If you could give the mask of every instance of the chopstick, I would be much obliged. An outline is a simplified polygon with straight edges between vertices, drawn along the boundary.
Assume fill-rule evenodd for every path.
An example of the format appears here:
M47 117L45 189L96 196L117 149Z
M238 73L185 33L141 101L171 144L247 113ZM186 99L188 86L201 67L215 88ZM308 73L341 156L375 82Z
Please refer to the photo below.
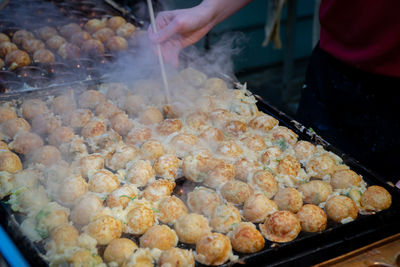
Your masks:
M161 50L160 44L158 44L156 45L157 49L159 62L161 70L161 72L164 88L165 93L166 97L167 104L170 104L170 94L167 80L166 75L164 63ZM154 13L152 4L151 0L147 0L148 9L149 9L150 18L152 26L152 29L154 33L157 33L157 26L156 28Z

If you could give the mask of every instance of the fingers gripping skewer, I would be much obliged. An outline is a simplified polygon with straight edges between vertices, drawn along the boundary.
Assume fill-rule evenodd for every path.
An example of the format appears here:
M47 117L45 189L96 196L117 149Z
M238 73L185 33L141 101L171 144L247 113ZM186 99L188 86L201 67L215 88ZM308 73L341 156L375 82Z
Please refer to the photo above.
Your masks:
M157 49L159 62L161 70L162 79L163 81L166 98L167 104L171 103L170 102L170 94L165 70L164 63L160 46L160 44L157 44ZM152 4L151 0L147 0L148 7L149 11L152 28L153 32L156 33L157 33L157 26L156 28L154 13Z

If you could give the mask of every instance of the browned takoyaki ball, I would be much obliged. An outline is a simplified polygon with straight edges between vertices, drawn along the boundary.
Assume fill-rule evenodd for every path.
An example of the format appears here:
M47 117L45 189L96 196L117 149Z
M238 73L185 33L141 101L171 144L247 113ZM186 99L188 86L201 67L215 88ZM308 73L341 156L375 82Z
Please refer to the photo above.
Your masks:
M262 130L260 131L266 132L270 130L275 126L278 124L278 120L277 120L271 116L266 114L260 114L260 115L253 119L249 122L249 126L255 129Z
M68 39L74 34L77 32L82 31L81 27L76 23L70 23L61 27L60 27L59 31L61 35L62 36Z
M37 34L39 37L41 39L45 41L58 34L57 30L55 28L47 26L46 26L37 30Z
M157 218L163 223L167 224L171 223L171 224L175 223L176 219L188 213L188 210L186 206L183 201L178 198L174 196L169 196L160 200L157 206L158 211L157 214Z
M57 51L63 44L67 42L66 39L58 35L55 35L46 40L46 46L50 48Z
M282 151L279 147L275 146L272 146L267 148L266 152L264 152L261 156L261 161L262 163L267 165L274 161L279 160L279 159L283 152Z
M13 118L15 119L10 119L2 123L1 128L2 133L11 138L15 136L18 132L23 130L25 131L29 131L31 128L30 124L24 119L22 118Z
M239 205L245 203L243 202L253 194L253 190L247 183L237 180L230 180L221 187L220 192L224 199L231 203Z
M211 119L213 125L218 127L222 127L223 126L227 123L233 119L232 116L232 115L228 110L220 108L212 110L209 114L209 119Z
M226 203L228 204L221 204L217 206L214 210L210 219L210 224L213 229L214 230L221 233L226 233L233 229L233 225L237 224L241 222L241 215L238 209L230 203Z
M50 50L44 49L38 49L40 50L36 50L33 55L33 61L36 63L51 63L55 61L55 56Z
M179 237L179 241L190 244L194 244L203 236L210 233L211 231L207 218L201 215L194 213L189 213L178 218L175 223L174 226L175 231Z
M40 136L37 135L37 134L26 131L22 131L17 134L14 138L13 142L9 143L9 148L17 153L27 155L37 149L43 146L43 141Z
M61 126L52 131L48 138L49 145L50 144L56 146L60 146L61 144L70 142L75 136L75 134L72 128L63 126Z
M73 176L66 177L62 182L60 185L58 192L58 200L62 205L67 206L72 206L78 198L79 198L85 194L88 190L88 185L84 179L79 175L71 175Z
M61 115L65 115L71 112L76 109L76 103L73 97L69 94L64 94L59 96L58 96L53 99L51 106L52 111L56 114Z
M209 127L208 122L208 117L207 113L203 112L195 112L186 116L185 121L187 126L196 131L201 131L201 130Z
M81 135L86 138L99 136L103 134L107 131L107 127L106 126L103 122L94 120L88 123L82 128Z
M261 194L255 194L251 196L244 202L243 211L243 215L245 219L251 222L256 223L260 223L264 222L267 217L271 214L278 210L278 207L275 202L271 200L265 196Z
M105 102L106 101L106 97L100 92L96 90L88 90L86 91L80 95L79 100L79 106L82 108L87 108L94 109L98 105Z
M119 16L113 16L107 20L107 26L112 29L114 30L118 29L118 28L126 23L126 21L123 17Z
M128 206L129 202L134 200L136 197L135 189L134 186L126 185L120 187L115 189L108 195L106 200L106 204L109 208L120 207L125 208Z
M308 172L312 172L314 177L322 179L325 175L329 175L333 173L335 170L336 165L336 161L328 154L323 154L309 160L306 167L307 171Z
M183 125L180 119L165 119L159 123L157 127L157 131L162 135L164 136L169 135L175 132L177 132L181 130Z
M105 101L107 102L103 102L101 105L97 105L95 110L95 114L100 117L109 119L110 118L115 115L121 112L121 111L117 106L112 103L108 101Z
M127 144L134 145L140 145L144 143L145 141L149 140L152 136L152 132L150 128L133 128L127 135L125 139L125 141Z
M136 148L134 146L124 145L125 146L118 147L114 154L107 156L106 160L106 164L107 168L114 170L125 169L127 163L135 159L137 152Z
M310 159L315 153L316 151L316 147L311 143L307 141L299 140L294 146L295 155L297 160L301 160L305 161Z
M3 59L0 58L0 69L2 69L5 65L5 61L4 63Z
M183 156L187 153L195 149L195 146L198 144L199 140L197 136L193 134L184 133L180 133L176 135L171 139L170 143L175 149L178 156Z
M117 35L122 37L127 38L131 37L134 32L136 29L136 28L133 24L129 23L125 23L116 29L116 31L115 31Z
M193 212L205 215L205 216L210 217L214 211L217 205L221 204L221 200L218 195L217 192L209 188L204 187L200 186L201 187L195 187L193 191L188 194L187 202L188 206L192 212Z
M80 31L73 34L70 39L70 43L74 44L75 45L80 46L86 41L91 39L92 38L90 34L88 32L84 31Z
M111 172L107 170L103 169L98 171L89 177L89 183L88 181L89 189L90 191L98 193L109 193L114 190L118 188L120 185L120 183L117 177Z
M25 51L19 50L15 50L7 54L6 59L5 57L7 65L9 65L9 69L13 70L17 68L22 66L26 66L30 65L31 61L30 56Z
M133 128L133 122L128 118L127 114L121 112L111 117L110 121L111 125L112 128L121 135L124 136Z
M79 47L73 44L69 43L64 43L58 48L57 53L64 59L77 59L80 57L81 51Z
M13 35L12 39L13 43L18 44L16 45L21 45L24 40L34 39L35 38L33 34L30 32L26 30L17 30Z
M81 172L81 175L85 178L86 178L96 172L96 171L104 168L104 157L99 154L92 154L81 158L79 161L78 165Z
M133 234L140 235L144 233L151 227L154 225L156 220L155 213L151 207L152 206L141 203L140 204L136 202L135 204L134 202L134 207L131 209L127 215L127 223L125 229L124 227L124 232L130 233Z
M279 210L286 210L290 211L294 213L297 213L303 205L302 194L294 188L289 188L280 188L274 198L275 203L278 205Z
M286 175L293 177L296 177L299 172L301 168L301 164L293 157L289 155L288 155L279 161L277 168L278 173Z
M246 124L240 121L232 120L234 121L227 122L224 126L223 128L225 132L229 135L236 136L236 137L241 135L245 133L246 131Z
M277 193L278 189L278 185L276 181L274 176L267 170L259 170L254 173L254 174L249 180L249 185L257 192L259 192L265 195L266 197L271 198Z
M88 228L88 234L96 240L99 245L107 245L113 240L121 237L122 233L122 225L121 221L111 216L106 215L101 217L100 217L93 221L89 223Z
M144 98L138 95L134 94L133 94L125 97L123 101L123 109L131 116L136 116L142 111L144 107L146 102Z
M140 241L140 247L149 248L151 249L156 248L162 250L166 250L176 246L178 242L178 238L174 230L173 230L169 227L166 225L155 225L150 228L141 236Z
M133 241L127 238L118 238L113 240L107 245L107 246L104 252L104 260L107 264L108 263L114 262L118 264L118 266L122 266L122 265L127 258L135 251L138 247Z
M273 141L277 141L279 142L282 140L291 145L292 145L296 144L298 135L288 128L283 126L278 126L271 130L271 132Z
M170 154L165 154L157 159L154 164L154 169L157 175L167 179L174 179L176 178L179 167L179 163L180 163L179 159L174 155Z
M233 179L235 175L235 170L232 164L222 161L218 163L217 163L215 167L206 175L204 179L204 183L205 185L216 189L218 188L227 182Z
M103 43L106 43L111 37L115 36L115 32L110 28L108 28L107 27L99 30L92 34L92 37L95 39L99 40Z
M17 118L18 117L14 109L14 108L2 106L1 108L0 106L0 124L8 120Z
M76 245L78 241L79 232L78 231L75 227L69 224L64 224L54 228L50 233L51 240L55 242L54 243L57 248L72 247Z
M5 141L0 141L0 150L9 150L7 143L3 142Z
M264 139L261 135L255 134L254 134L241 139L241 140L244 145L251 150L256 152L261 151L267 148L267 146Z
M158 262L159 266L181 267L194 267L195 265L194 256L192 251L175 247L169 249L162 252Z
M55 147L53 146L47 145L39 148L34 151L33 152L31 156L31 162L36 163L42 164L46 166L49 166L61 160L61 154L59 150Z
M348 188L352 186L359 186L362 180L361 176L358 175L358 174L351 170L347 169L343 170L340 170L333 173L330 183L331 183L333 189L344 189Z
M163 144L159 141L155 140L151 140L144 142L140 149L141 158L146 159L151 161L156 159L163 155L164 155L165 151Z
M127 170L126 179L130 181L132 183L138 186L145 186L148 182L154 178L155 174L154 170L150 162L151 161L143 160L138 160L128 167Z
M361 205L363 209L371 210L375 211L379 211L387 209L391 206L392 200L392 198L389 192L384 188L380 186L371 186L367 188L367 189L363 194L361 198Z
M5 42L0 43L0 57L4 58L10 53L13 51L18 50L18 47L13 43L5 41Z
M102 209L103 207L103 200L98 196L92 193L89 193L82 196L78 199L77 200L71 212L71 221L79 225L87 225L90 221L92 216Z
M282 243L291 241L296 238L301 230L300 222L296 216L296 215L289 211L277 211L269 216L265 222L265 223L260 225L260 229L265 238L273 242L277 242Z
M103 262L100 256L92 253L90 250L86 249L80 249L75 252L69 260L68 258L68 263L69 263L74 266L89 266L92 264L96 265L100 264L104 263Z
M232 249L230 241L228 237L222 234L218 233L210 233L203 236L196 242L196 254L195 259L199 262L206 265L219 265L225 263L229 259L232 254Z
M10 151L6 150L0 150L0 171L5 171L9 173L14 173L19 171L22 170L22 164L19 157L15 154Z
M217 148L216 153L233 159L239 157L242 153L243 155L243 150L238 143L233 140L228 140L230 141L225 141L220 144Z
M127 50L128 46L128 44L125 38L118 36L114 36L112 37L111 37L107 40L106 47L111 51L115 52Z
M213 144L221 142L225 139L225 135L223 131L217 128L213 127L209 127L205 129L200 133L199 137L207 143Z
M81 48L82 54L85 54L91 56L98 56L103 55L105 50L104 47L103 43L101 41L94 39L89 39L91 40L84 41Z
M304 203L308 203L317 205L322 202L326 201L328 197L332 192L332 188L330 184L319 180L313 180L307 183L303 184L302 184L298 187L298 191L302 194Z
M104 20L94 19L90 19L85 25L84 27L88 32L93 33L101 29L106 27L106 21Z
M160 123L162 120L163 122L163 116L160 110L154 107L149 107L142 112L139 117L140 122L147 125L158 123Z
M5 34L4 33L0 33L0 43L5 42L10 42L10 38Z
M197 150L193 151L183 158L182 168L185 178L191 181L198 182L202 182L204 179L206 174L215 166L211 154L208 150L205 149L201 150Z
M327 217L324 211L319 207L315 205L311 204L306 204L300 209L296 215L300 222L302 230L308 232L321 232L326 229L327 223Z
M248 222L243 222L233 226L233 230L228 233L227 235L230 239L233 250L242 253L254 253L259 251L264 248L265 242L264 238L261 233L257 230L255 224Z
M353 220L357 218L358 214L358 209L356 203L350 198L342 195L338 195L332 197L328 199L325 206L325 210L329 218L336 222L346 223L342 220L347 219Z
M171 195L176 184L173 182L166 180L159 179L151 183L144 189L142 197L150 201L155 202L163 198Z
M22 115L25 119L30 120L34 118L36 116L40 115L44 113L48 113L48 109L45 102L39 99L29 99L24 101L21 107L22 111Z
M33 53L40 49L44 49L45 48L45 44L40 40L36 39L29 39L27 40L23 40L22 45L23 50L24 50L29 53Z
M81 128L91 121L93 116L92 112L88 109L75 109L64 116L65 120L65 123L73 128Z
M234 164L235 172L235 178L240 180L246 182L250 179L257 170L260 167L258 162L256 162L250 161L244 158L242 158L237 160Z

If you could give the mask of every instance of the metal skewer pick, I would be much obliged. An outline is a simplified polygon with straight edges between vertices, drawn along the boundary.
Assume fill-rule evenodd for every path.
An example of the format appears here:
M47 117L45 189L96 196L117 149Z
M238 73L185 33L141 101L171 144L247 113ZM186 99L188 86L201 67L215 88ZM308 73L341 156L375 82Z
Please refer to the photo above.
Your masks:
M157 49L159 62L161 70L162 79L163 81L167 104L170 104L170 94L165 70L164 63L160 46L160 44L158 44L156 45ZM156 27L154 13L152 4L151 0L147 0L148 9L149 9L150 18L152 26L152 29L154 33L157 33L157 29Z

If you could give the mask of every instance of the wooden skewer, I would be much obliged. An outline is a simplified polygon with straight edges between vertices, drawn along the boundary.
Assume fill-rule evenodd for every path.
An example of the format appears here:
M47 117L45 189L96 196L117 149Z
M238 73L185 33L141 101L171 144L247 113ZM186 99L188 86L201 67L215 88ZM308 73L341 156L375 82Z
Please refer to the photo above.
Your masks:
M170 94L167 80L166 75L163 58L162 55L160 44L158 44L156 45L157 49L159 62L161 70L162 79L163 81L166 98L167 104L170 104ZM150 18L152 26L152 29L154 33L157 33L157 26L156 28L154 13L152 4L151 0L147 0L148 9L149 9Z

